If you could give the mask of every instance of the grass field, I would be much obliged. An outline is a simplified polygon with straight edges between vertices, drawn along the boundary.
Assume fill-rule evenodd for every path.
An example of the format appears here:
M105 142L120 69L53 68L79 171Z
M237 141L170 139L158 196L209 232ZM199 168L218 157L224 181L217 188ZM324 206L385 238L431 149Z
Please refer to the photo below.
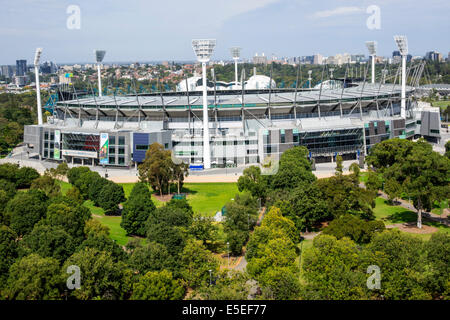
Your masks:
M378 196L375 200L376 205L374 209L373 209L376 219L382 220L385 224L389 224L409 222L416 221L417 217L416 213L400 206L389 205L386 200Z
M183 187L182 193L187 193L187 198L196 215L209 216L214 216L216 212L220 210L224 204L232 199L239 192L236 183L186 183ZM99 221L110 229L110 237L119 244L126 245L131 238L127 236L125 230L120 227L121 216L106 216L102 208L94 206L93 201L87 200L83 204L90 209L94 219ZM121 183L126 197L128 197L135 183ZM63 181L59 181L62 193L65 195L72 185ZM157 207L161 207L164 203L153 197L151 198Z
M431 103L433 107L438 107L442 109L444 109L448 106L450 106L450 100L446 100L442 101L435 101Z

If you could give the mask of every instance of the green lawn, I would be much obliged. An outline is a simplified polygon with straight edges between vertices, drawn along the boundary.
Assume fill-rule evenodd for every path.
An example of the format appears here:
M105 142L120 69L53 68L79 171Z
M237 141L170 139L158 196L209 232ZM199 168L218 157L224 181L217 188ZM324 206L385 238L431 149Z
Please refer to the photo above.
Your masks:
M409 222L416 221L417 217L416 213L400 206L389 205L386 200L378 196L375 200L376 205L374 209L373 209L376 219L382 220L385 224L389 224Z
M220 210L225 203L233 198L239 192L236 183L185 183L182 192L187 194L187 198L195 213L196 214L206 216L213 216L216 212ZM125 230L120 227L121 216L105 216L103 209L93 205L92 201L88 200L83 204L90 209L94 219L99 221L110 229L110 237L118 243L125 246L131 237L127 237ZM126 197L128 197L135 183L121 183ZM59 181L62 193L65 194L73 186L66 182ZM153 197L151 198L157 207L162 206L164 203Z
M450 106L450 100L446 100L442 101L435 101L431 103L433 107L438 107L442 109L444 109L448 106Z
M187 183L183 185L182 193L188 193L187 198L195 213L195 214L205 216L213 216L229 201L239 192L236 183Z

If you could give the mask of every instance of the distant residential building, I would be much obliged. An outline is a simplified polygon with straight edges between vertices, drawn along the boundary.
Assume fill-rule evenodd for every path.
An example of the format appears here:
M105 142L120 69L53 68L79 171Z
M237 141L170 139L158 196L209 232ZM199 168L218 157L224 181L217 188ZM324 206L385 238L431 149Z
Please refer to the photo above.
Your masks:
M5 66L1 66L0 71L1 69L1 73L5 78L10 79L14 76L14 71L13 66L7 65L3 65Z
M16 60L16 76L25 76L27 71L27 61L25 60Z
M26 76L15 76L14 79L16 86L21 87L25 86L26 84L27 79Z
M260 55L259 57L257 52L253 58L253 63L256 64L267 64L267 58L264 54L263 52L261 56Z
M442 53L435 51L430 51L425 54L425 58L426 60L437 61L441 62L443 59Z
M49 61L45 61L45 62L41 64L40 68L40 72L43 74L51 74L56 73L58 68L57 67L53 62Z
M320 54L315 54L313 57L313 64L316 64L321 65L323 62L323 56Z
M354 63L359 63L363 61L365 61L365 55L363 54L354 54L356 55L351 55L351 62Z

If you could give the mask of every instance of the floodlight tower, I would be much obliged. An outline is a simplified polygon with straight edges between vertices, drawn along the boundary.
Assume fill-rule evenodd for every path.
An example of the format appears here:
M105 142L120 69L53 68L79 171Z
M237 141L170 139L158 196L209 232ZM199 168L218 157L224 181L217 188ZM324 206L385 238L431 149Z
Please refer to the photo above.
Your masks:
M231 54L235 64L235 83L237 86L238 80L238 60L240 59L240 55L241 49L240 47L233 47L229 50L231 50Z
M98 83L99 97L102 97L102 91L101 80L101 76L100 65L106 53L106 51L102 50L94 50L95 55L97 64L98 78Z
M211 162L210 143L208 111L207 90L206 64L210 59L216 45L216 39L197 39L192 41L192 46L195 53L198 61L202 63L202 68L203 100L203 148L204 168L207 169L211 168Z
M397 45L399 50L402 57L402 75L401 82L402 80L401 87L401 116L402 118L406 118L406 60L408 53L408 48L407 37L405 36L398 35L393 37Z
M330 70L330 79L333 79L333 73L335 69L333 68L328 69Z
M308 77L309 89L311 89L311 85L312 77L311 79L312 71L313 70L309 70L308 73Z
M375 41L367 41L366 44L367 48L369 51L369 55L370 55L372 59L372 83L375 83L375 57L377 54L377 42Z
M34 64L35 72L35 82L36 86L37 104L38 122L39 126L43 124L42 111L41 99L40 92L39 72L39 68L40 58L42 52L42 48L37 48L35 54Z

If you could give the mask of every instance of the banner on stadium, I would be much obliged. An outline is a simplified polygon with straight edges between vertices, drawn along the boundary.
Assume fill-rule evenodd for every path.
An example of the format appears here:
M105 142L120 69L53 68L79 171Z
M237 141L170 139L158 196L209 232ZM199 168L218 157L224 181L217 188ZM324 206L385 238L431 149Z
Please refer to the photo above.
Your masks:
M55 130L54 133L54 159L60 159L61 155L61 134L60 130Z
M109 146L109 137L108 133L100 133L100 144L99 159L99 163L102 164L108 164L109 162L108 154Z

